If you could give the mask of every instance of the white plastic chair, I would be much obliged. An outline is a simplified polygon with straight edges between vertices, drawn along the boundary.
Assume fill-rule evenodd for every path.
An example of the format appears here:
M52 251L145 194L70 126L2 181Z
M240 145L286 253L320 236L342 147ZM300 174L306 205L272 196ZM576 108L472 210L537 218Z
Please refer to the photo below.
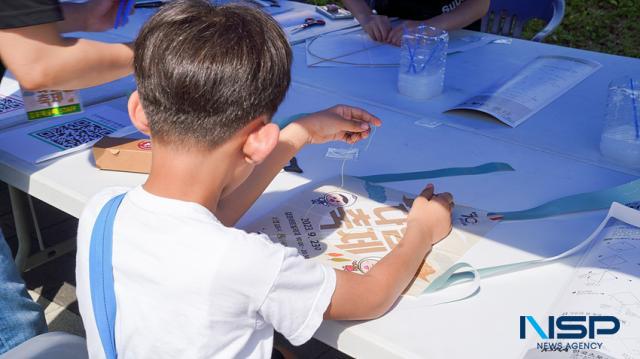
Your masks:
M481 25L481 31L511 37L521 38L524 26L531 20L536 19L546 21L546 26L531 39L534 41L541 41L555 30L560 24L564 16L565 8L565 0L491 0L490 7L486 15L482 18Z
M78 336L63 332L51 332L36 336L26 341L0 356L0 359L88 359L88 354L85 339Z

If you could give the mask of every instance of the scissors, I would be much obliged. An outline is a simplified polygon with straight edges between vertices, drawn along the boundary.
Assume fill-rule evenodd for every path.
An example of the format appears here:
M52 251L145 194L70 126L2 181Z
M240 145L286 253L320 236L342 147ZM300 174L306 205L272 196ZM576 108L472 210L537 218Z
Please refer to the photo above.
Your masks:
M306 29L313 26L323 26L327 23L324 20L320 19L310 18L306 18L303 24L298 26L291 31L292 34Z

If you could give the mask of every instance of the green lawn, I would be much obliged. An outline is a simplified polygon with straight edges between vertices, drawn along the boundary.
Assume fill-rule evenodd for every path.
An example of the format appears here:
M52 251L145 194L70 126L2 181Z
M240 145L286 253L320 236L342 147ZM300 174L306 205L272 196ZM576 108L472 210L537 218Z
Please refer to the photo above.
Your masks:
M544 41L546 42L566 46L633 57L640 57L640 0L566 0L566 10L563 22L559 28ZM526 28L525 36L532 37L540 25L534 22ZM309 3L321 5L331 2L339 3L341 1L319 0L305 0ZM539 0L511 0L515 1L541 1Z
M566 10L564 19L560 27L544 41L546 42L566 46L633 57L640 57L640 0L566 0Z

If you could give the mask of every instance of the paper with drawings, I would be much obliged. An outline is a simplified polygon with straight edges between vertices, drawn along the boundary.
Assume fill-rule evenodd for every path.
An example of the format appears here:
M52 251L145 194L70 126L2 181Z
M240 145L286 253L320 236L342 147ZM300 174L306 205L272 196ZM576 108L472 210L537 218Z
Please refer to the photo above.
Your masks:
M331 266L335 268L362 274L369 270L401 240L406 229L407 215L415 196L380 186L367 183L356 178L345 176L344 187L337 187L341 179L335 178L295 196L294 200L279 207L246 229L250 231L265 233L275 242L298 249L299 253L308 258ZM449 269L488 232L493 228L496 222L488 219L486 212L474 208L456 205L453 215L454 229L449 236L434 246L406 294L413 296L421 294L442 273Z
M473 110L488 114L512 127L516 127L599 69L601 65L595 61L561 56L540 56L534 59L512 76L491 86L482 92L453 107L448 110Z
M19 126L0 132L0 149L30 163L37 163L78 151L89 147L104 136L108 135L115 136L128 134L135 131L126 112L118 110L106 105L96 105L85 109L85 113L57 118L43 120Z
M525 358L551 358L564 359L611 358L630 359L640 357L640 212L624 206L614 203L607 217L592 236L592 240L565 288L547 314L558 317L562 315L577 316L599 315L616 317L620 322L619 332L611 335L599 335L592 339L586 338L580 341L592 343L588 349L573 349L571 343L576 340L557 340L549 339L540 349L537 344L539 338L535 337L528 343Z
M320 185L314 190L307 190L296 197L295 201L282 205L246 229L267 234L272 240L297 249L306 258L319 261L335 268L360 273L366 273L401 240L406 228L406 220L413 196L352 177L346 176L343 188L336 185L341 182L337 178ZM544 264L579 253L589 246L606 222L602 223L592 235L576 246L560 254L547 258L515 262L509 260L486 267L477 268L464 261L464 257L500 220L491 220L486 211L456 204L453 215L454 230L448 237L434 247L406 294L413 297L424 294L418 298L403 298L397 308L402 309L438 304L464 299L477 292L482 278L510 273ZM622 205L615 204L608 216L620 216Z

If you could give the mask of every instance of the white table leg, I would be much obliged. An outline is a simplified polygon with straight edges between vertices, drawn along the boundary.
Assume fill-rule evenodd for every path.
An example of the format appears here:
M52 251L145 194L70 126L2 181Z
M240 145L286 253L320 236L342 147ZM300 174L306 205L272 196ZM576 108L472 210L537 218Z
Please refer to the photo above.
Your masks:
M27 194L14 187L9 184L8 189L10 198L16 233L18 240L18 248L15 260L18 270L23 271L26 267L26 263L31 250L31 245L32 241L31 234L30 208Z
M33 204L29 195L10 185L8 186L18 243L18 249L15 260L18 269L22 272L26 271L73 251L76 247L76 237L70 238L55 245L47 247L44 244L38 225L37 217L34 211ZM39 251L33 254L31 252L33 240L32 231L34 227L39 245Z

